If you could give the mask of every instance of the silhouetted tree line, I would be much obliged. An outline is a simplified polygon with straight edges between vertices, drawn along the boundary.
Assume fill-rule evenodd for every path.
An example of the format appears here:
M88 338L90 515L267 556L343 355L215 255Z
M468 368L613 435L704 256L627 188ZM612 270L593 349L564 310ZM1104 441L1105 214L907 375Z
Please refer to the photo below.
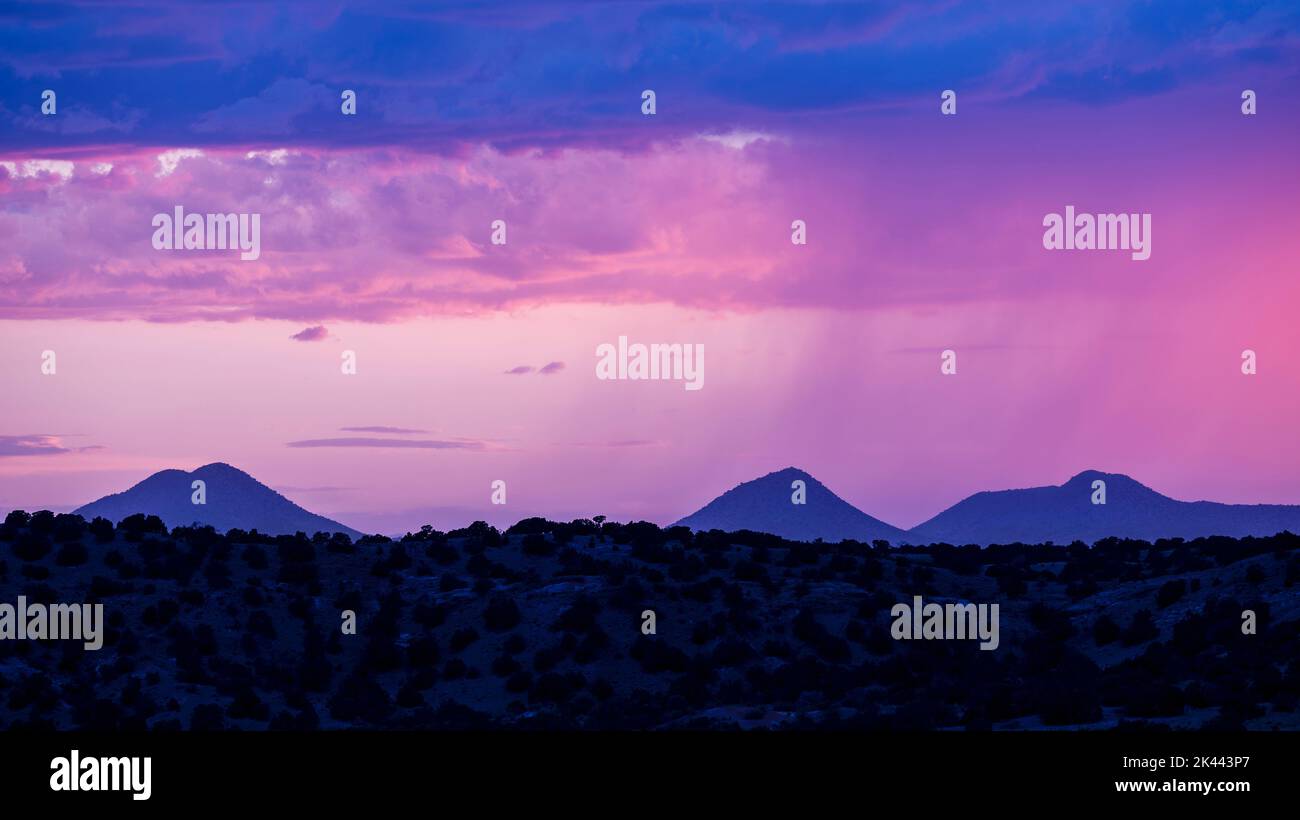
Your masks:
M798 543L754 532L698 532L640 522L522 520L503 532L481 521L449 533L426 527L397 539L320 533L285 535L195 527L168 528L154 515L87 522L75 515L14 511L0 524L0 601L105 604L104 649L88 653L79 642L0 641L0 729L210 730L347 728L655 728L988 729L1000 726L1242 728L1262 719L1295 728L1300 687L1300 621L1273 615L1300 583L1300 538L1286 533L1269 538L1140 541L1108 539L1096 544L894 547L882 542ZM985 653L972 641L895 641L890 637L891 607L918 594L931 601L999 603L1002 647ZM642 632L646 609L658 616L654 634ZM343 634L343 612L355 614L356 634ZM1256 634L1243 634L1243 611L1257 619Z

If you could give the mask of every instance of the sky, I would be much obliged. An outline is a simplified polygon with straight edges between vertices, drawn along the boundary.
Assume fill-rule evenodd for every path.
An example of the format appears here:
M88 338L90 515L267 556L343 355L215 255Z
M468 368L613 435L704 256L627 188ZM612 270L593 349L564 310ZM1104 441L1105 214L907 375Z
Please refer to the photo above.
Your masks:
M1125 473L1177 499L1300 504L1300 325L1296 191L1300 189L1300 8L1293 3L577 3L143 3L13 3L0 11L0 509L70 509L165 469L228 461L311 510L368 531L600 515L670 524L740 482L796 465L872 516L909 528L978 490L1058 484L1086 468ZM1151 214L1151 253L1045 250L1043 218L1069 206L1080 212ZM687 391L682 381L599 380L596 349L619 340L705 346L703 388ZM260 254L154 248L154 215L185 212L260 214ZM507 482L507 504L489 503L495 480ZM940 373L942 351L956 351L957 373ZM1242 115L1242 90L1255 91L1257 114ZM1242 374L1242 350L1255 350L1257 373ZM356 92L356 115L341 113L342 91ZM956 115L940 112L944 90L956 91ZM807 244L791 243L793 220L805 222ZM492 222L505 220L506 244L492 244ZM41 113L44 90L56 92L56 113ZM655 91L655 114L642 113L644 90Z

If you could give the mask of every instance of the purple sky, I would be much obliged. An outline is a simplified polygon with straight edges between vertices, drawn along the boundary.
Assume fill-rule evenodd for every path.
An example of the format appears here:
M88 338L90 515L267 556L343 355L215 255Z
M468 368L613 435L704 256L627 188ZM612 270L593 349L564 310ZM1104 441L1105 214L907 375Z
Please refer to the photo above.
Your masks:
M1027 4L910 6L530 3L519 7L280 5L109 8L19 4L0 21L0 508L71 508L165 468L229 461L311 509L367 530L459 525L480 516L505 524L530 514L676 520L737 483L786 466L803 467L867 513L909 527L976 490L1058 483L1086 467L1126 473L1176 498L1300 504L1297 225L1300 41L1294 4ZM1044 251L1042 218L1070 204L1081 211L1151 213L1152 253ZM596 379L596 349L618 340L705 345L705 387ZM153 249L151 219L180 205L190 212L260 213L262 255ZM357 90L357 116L339 113L340 90ZM940 115L939 93L958 91L958 115ZM958 351L958 374L940 375L941 350ZM508 482L508 505L488 504L494 479ZM1241 351L1257 351L1259 374L1241 375ZM58 114L39 113L44 88L57 90ZM793 219L807 221L808 244L790 244ZM1240 94L1255 90L1260 113L1242 116ZM644 88L657 91L657 114L640 114ZM507 245L490 243L494 219L507 221ZM340 373L341 353L356 353L356 376ZM41 374L44 350L57 353L57 374Z

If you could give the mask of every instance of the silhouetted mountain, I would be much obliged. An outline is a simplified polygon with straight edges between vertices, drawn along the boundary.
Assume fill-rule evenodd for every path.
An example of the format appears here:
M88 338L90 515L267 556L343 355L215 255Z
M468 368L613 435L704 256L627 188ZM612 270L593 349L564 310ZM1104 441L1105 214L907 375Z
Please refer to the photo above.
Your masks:
M1300 505L1232 505L1204 501L1186 502L1169 498L1124 475L1085 470L1062 485L976 493L907 532L906 543L994 544L1052 542L1065 545L1076 540L1091 543L1110 536L1154 541L1159 538L1225 536L1236 537L1273 535L1282 531L1300 532ZM1106 504L1092 504L1093 481L1105 481Z
M747 530L766 533L797 541L813 541L819 538L829 542L853 539L864 542L880 539L896 543L905 536L903 531L868 515L843 500L806 472L791 467L739 485L715 499L701 509L675 523L698 531L716 529L727 531ZM792 503L792 483L796 480L805 481L806 504Z
M140 513L157 516L170 527L190 525L194 523L207 524L222 532L235 528L270 534L341 532L353 537L362 535L358 531L303 509L242 471L223 463L211 463L190 472L174 469L159 471L122 493L110 495L80 507L74 512L89 520L99 515L116 523L133 514ZM192 504L193 480L205 481L206 504Z

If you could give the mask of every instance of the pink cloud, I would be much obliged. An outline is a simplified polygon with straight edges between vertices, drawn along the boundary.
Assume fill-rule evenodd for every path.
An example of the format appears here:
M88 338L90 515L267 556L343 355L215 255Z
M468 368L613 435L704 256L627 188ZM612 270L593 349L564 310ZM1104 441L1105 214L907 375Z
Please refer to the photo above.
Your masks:
M479 314L557 304L668 304L708 310L750 311L776 307L854 309L1036 299L1059 294L1126 299L1186 288L1268 243L1296 251L1295 232L1283 230L1286 210L1261 205L1285 202L1296 170L1279 130L1264 131L1231 172L1214 158L1236 138L1223 122L1211 121L1204 142L1174 142L1162 153L1112 154L1106 146L1149 142L1144 118L1111 116L1107 142L1091 140L1084 114L1050 112L971 121L959 139L906 118L876 122L868 148L855 139L797 131L738 144L702 138L659 143L635 154L588 148L506 154L485 147L447 158L404 149L310 150L300 149L210 150L160 163L161 150L75 154L57 169L17 157L0 166L0 317L232 321L250 318L392 322L419 316ZM1112 255L1048 255L1041 247L1041 218L1069 204L1092 210L1129 209L1154 213L1156 253L1138 266ZM262 256L246 263L227 251L155 251L150 245L151 217L178 205L192 212L259 213L262 220ZM489 226L498 218L508 223L508 244L492 245ZM807 245L790 244L792 220L807 222ZM1174 97L1168 104L1167 121L1176 123L1181 102ZM295 337L306 342L322 333L315 324ZM1243 274L1267 282L1276 273L1255 269ZM1216 207L1205 207L1203 191L1216 190Z
M485 442L466 440L438 440L390 439L359 437L334 438L303 440L288 442L286 446L293 448L377 448L410 449L466 450L480 450L485 448Z
M65 446L60 436L44 434L24 434L22 435L0 435L0 457L11 457L57 455L92 452L104 449L101 445L93 445L78 447Z
M318 325L306 328L290 337L295 340L302 342L312 342L321 341L328 338L328 331L324 326Z
M377 433L381 434L404 435L427 433L428 430L387 426L359 426L355 427L342 427L339 431L348 432Z

